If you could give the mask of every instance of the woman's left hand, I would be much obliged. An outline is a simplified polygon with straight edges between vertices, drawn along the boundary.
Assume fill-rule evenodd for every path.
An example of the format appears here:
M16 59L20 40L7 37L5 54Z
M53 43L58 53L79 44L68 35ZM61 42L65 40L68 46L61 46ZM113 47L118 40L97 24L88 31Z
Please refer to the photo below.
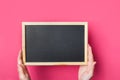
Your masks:
M18 67L19 79L22 80L31 80L30 77L29 73L28 72L27 68L23 63L22 51L20 51L18 57Z

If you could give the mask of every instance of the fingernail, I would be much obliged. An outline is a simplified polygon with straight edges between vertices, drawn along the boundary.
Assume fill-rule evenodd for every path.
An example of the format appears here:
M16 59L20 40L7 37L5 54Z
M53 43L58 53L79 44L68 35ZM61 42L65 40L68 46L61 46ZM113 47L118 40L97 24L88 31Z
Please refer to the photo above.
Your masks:
M94 66L96 63L97 62L94 62Z

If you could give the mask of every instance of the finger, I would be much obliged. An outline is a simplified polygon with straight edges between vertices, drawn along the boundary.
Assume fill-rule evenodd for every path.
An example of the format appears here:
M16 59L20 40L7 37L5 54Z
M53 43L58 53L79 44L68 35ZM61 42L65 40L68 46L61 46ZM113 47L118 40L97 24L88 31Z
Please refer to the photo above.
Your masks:
M18 69L19 76L20 80L31 80L30 77L29 73L27 73L25 66L23 64L19 64Z
M93 75L94 71L94 67L95 66L91 67L92 68L88 70L90 71L87 71L89 80Z
M27 67L23 64L21 64L21 68L22 67L25 74L29 74L28 73Z
M19 64L18 67L18 71L20 75L25 75L25 74L29 75L28 71L25 65L23 64Z
M28 70L27 69L26 67L23 63L22 51L20 49L18 57L18 64L20 64L24 70Z
M79 66L79 70L78 73L81 74L86 71L87 68L84 68L87 66L81 66L80 68Z
M20 80L30 80L30 76L29 75L26 71L25 66L22 64L18 66L18 71Z
M22 63L22 51L20 49L18 56L18 62L17 67L18 65L18 71L20 79L22 79L23 78L25 73L24 72L22 65L21 67Z
M93 62L94 61L93 56L92 49L90 45L88 45L88 60L89 62Z
M96 62L95 60L93 64L94 64L95 66Z
M26 77L30 79L30 76L26 67L26 66L23 65L25 64L19 64L18 67L18 71L20 80L22 80Z
M18 64L23 64L23 62L22 51L20 49L18 56Z
M88 71L90 74L93 74L96 62L93 62Z
M91 62L88 62L88 71L92 69L96 63L95 61Z
M20 78L22 75L23 77L25 73L24 72L23 66L20 64L18 66L18 71Z

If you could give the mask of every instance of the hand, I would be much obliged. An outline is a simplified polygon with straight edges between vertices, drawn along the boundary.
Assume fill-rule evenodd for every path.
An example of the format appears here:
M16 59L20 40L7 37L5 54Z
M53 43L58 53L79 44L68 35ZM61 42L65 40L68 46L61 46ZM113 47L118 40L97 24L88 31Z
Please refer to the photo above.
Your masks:
M31 80L27 69L25 65L24 66L23 61L22 52L20 50L18 57L18 67L19 79L22 80Z
M78 75L79 80L90 80L90 79L93 75L94 69L94 65L95 67L96 62L94 62L92 51L92 50L89 44L88 46L88 65L80 66L79 70Z

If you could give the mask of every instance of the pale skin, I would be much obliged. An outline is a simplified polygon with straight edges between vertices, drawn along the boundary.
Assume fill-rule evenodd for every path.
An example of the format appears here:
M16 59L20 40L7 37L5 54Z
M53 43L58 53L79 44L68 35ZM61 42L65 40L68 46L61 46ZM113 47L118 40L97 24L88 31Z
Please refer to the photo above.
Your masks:
M93 56L91 46L88 45L88 65L82 66L79 67L78 76L78 80L90 80L92 78L94 70L94 67L96 63L93 58ZM23 63L22 51L19 51L18 60L18 67L19 79L22 80L31 80L29 73L27 69L27 68Z
M29 73L27 69L27 68L23 63L22 51L20 49L18 57L18 66L17 64L18 68L19 78L19 80L31 80Z
M79 68L78 75L78 80L90 80L91 79L93 75L94 69L96 62L94 61L93 56L92 49L90 45L88 45L88 53L87 51L88 55L87 60L88 60L88 64L84 66L80 66Z

